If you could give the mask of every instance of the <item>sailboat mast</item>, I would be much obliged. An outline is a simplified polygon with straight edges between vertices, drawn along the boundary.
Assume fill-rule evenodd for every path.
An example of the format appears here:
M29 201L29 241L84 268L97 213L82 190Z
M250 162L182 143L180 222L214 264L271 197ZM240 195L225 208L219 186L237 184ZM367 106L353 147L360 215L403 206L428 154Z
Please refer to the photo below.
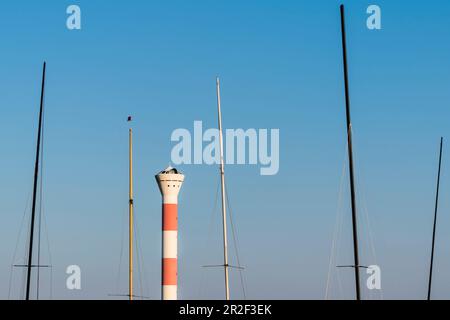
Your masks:
M218 113L219 139L220 147L220 164L221 186L222 207L223 237L223 246L224 262L225 290L225 294L226 300L230 300L229 287L229 275L228 252L227 227L226 203L225 186L224 162L223 151L223 144L222 121L221 110L220 87L220 81L217 76L216 81L217 99Z
M433 269L434 256L435 242L436 227L437 217L438 208L439 192L440 183L441 167L442 156L443 146L443 139L441 136L440 145L439 161L438 170L437 183L436 194L435 203L434 220L432 238L432 245L431 256L430 267L429 276L428 291L427 300L431 300L432 275Z
M133 160L132 137L133 139L132 133L132 129L130 126L129 131L129 300L133 300L133 222L133 211L134 207L133 198ZM133 120L129 116L128 121L130 122Z
M361 300L360 289L359 259L358 248L357 218L354 179L353 157L352 140L352 130L350 108L349 86L348 81L348 74L347 55L345 26L344 5L340 6L341 25L343 60L344 71L345 91L346 110L347 128L348 151L350 178L351 203L352 215L353 244L354 252L354 264L355 280L356 300Z
M42 126L43 111L44 99L45 79L46 69L46 62L44 62L43 67L42 81L41 88L40 107L39 116L38 131L36 151L33 192L32 205L31 219L30 228L29 249L28 256L27 273L26 296L26 300L30 300L31 276L33 252L34 229L36 208L37 190L39 171L40 147L41 142Z

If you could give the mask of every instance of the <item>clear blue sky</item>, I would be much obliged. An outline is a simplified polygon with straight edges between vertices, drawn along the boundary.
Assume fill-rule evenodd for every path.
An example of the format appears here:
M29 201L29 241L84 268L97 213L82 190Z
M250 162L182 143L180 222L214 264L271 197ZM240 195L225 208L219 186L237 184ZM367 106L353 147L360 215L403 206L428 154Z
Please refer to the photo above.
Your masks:
M194 120L203 120L205 127L216 127L215 75L221 75L223 118L225 128L280 128L280 170L277 176L260 176L257 166L226 166L229 193L239 240L241 263L246 266L245 277L248 298L324 298L342 168L345 163L346 139L338 1L165 1L27 1L2 2L0 13L0 111L0 298L7 298L10 268L22 217L32 186L33 164L42 61L48 61L45 132L44 203L52 256L54 297L66 299L105 299L109 293L126 292L125 258L118 288L117 281L122 229L126 226L127 202L127 114L135 115L135 202L148 285L145 295L159 299L160 281L160 195L153 176L170 162L170 133L177 128L192 128ZM449 1L377 1L346 1L349 64L358 189L366 198L357 205L368 208L378 261L371 260L363 225L361 235L363 264L380 264L384 298L424 298L426 293L439 136L450 137L450 18ZM217 210L211 227L211 215L219 179L217 166L180 166L187 177L180 198L179 286L180 298L223 298L221 270L202 270L201 265L221 263L220 221ZM450 238L449 167L447 143L444 147L441 203L437 234L434 298L450 298ZM351 264L349 196L345 179L343 236L339 264ZM76 292L65 290L66 266L77 263L82 269L82 291ZM82 7L82 31L69 31L66 27L66 7L72 3ZM382 10L382 31L371 31L366 28L367 5L378 4ZM351 270L340 270L344 286L341 298L353 298ZM237 272L232 272L232 298L242 298ZM18 297L22 271L14 271L13 297ZM26 227L22 234L16 264L25 254ZM48 297L48 287L44 286L42 297Z

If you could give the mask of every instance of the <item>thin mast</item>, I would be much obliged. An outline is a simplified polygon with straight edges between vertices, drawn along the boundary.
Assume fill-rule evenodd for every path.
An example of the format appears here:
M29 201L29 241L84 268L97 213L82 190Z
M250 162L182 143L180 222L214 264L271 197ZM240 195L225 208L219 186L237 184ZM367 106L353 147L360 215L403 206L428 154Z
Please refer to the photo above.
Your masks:
M225 182L224 166L223 149L223 142L221 109L220 88L220 81L217 76L216 81L217 99L218 113L219 139L220 147L220 165L221 185L222 207L223 233L224 262L223 267L224 267L225 283L225 292L226 300L230 300L229 289L229 273L228 254L227 231L226 208Z
M40 149L42 129L42 122L43 112L44 98L45 82L46 66L46 62L44 62L43 67L42 82L41 86L40 109L39 114L38 135L37 140L36 155L34 175L33 196L32 203L32 207L30 229L29 248L27 270L26 298L26 301L30 299L31 276L32 264L33 251L34 229L36 207L37 189L37 185L39 173L39 167Z
M350 181L351 200L352 216L353 241L354 253L355 288L356 292L356 300L361 300L360 289L359 261L358 248L357 218L355 194L353 160L352 137L352 130L350 110L350 103L348 79L347 51L346 46L345 20L344 13L344 5L341 5L340 8L342 41L344 73L345 89L346 112L347 126L348 152L349 161Z
M432 275L433 269L434 254L435 242L436 227L437 217L438 208L439 192L440 183L441 167L442 155L443 147L443 139L441 136L440 144L439 163L438 170L437 183L436 194L435 203L434 222L433 226L432 243L431 257L430 266L429 276L428 291L427 300L431 300Z
M129 131L129 300L133 300L133 222L133 204L134 206L133 199L133 157L132 150L133 152L132 145L132 129L130 126ZM128 117L128 122L132 121L132 117Z

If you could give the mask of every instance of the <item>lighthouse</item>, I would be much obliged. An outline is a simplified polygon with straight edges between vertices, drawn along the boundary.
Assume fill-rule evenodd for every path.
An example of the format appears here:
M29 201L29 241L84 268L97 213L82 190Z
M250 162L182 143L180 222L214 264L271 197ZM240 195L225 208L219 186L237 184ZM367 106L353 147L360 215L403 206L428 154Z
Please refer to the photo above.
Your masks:
M155 177L162 195L162 268L161 272L162 280L161 296L162 300L177 300L177 249L178 227L178 195L184 180L184 175L174 168L169 167L156 175Z

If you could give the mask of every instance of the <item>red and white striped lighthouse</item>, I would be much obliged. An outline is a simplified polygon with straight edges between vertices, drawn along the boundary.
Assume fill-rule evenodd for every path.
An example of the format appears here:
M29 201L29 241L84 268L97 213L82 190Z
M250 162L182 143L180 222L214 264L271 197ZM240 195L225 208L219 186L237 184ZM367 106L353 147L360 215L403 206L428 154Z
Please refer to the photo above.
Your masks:
M177 248L178 226L178 195L184 179L184 175L174 168L168 167L155 176L162 195L162 282L162 289L161 294L162 300L177 300Z

